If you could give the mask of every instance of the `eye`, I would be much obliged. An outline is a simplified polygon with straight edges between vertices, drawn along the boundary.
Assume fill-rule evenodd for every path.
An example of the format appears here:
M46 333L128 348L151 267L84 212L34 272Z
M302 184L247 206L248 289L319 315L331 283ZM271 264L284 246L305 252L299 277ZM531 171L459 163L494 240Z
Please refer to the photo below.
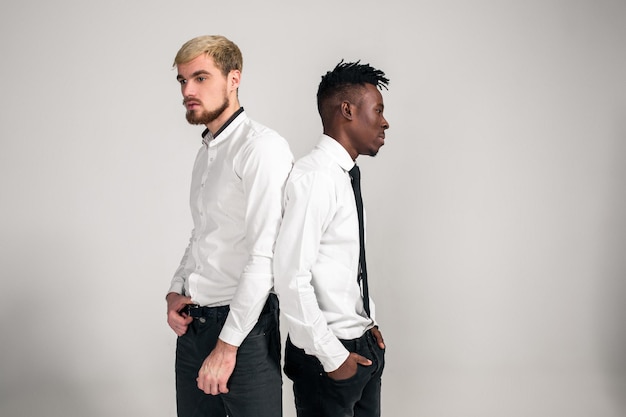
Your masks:
M187 80L183 79L178 79L178 82L182 85L183 85L187 83Z
M206 77L199 76L200 77L198 77L195 79L199 82L202 82L206 80Z

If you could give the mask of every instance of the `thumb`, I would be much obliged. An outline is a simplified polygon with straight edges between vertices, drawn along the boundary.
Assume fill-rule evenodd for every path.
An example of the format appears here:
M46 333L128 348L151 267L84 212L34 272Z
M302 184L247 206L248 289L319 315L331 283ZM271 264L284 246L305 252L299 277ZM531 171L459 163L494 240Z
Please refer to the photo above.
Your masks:
M372 361L368 359L367 358L357 354L355 354L357 363L364 366L368 366L372 365Z

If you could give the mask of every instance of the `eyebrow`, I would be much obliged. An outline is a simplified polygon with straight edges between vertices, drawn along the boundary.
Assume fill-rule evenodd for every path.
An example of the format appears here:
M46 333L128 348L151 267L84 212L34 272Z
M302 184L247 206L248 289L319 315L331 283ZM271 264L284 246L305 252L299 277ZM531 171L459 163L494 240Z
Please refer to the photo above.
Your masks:
M209 75L211 74L207 71L205 70L198 70L191 74L190 78L197 77L195 76L202 75ZM178 74L176 78L178 81L185 79L182 75Z

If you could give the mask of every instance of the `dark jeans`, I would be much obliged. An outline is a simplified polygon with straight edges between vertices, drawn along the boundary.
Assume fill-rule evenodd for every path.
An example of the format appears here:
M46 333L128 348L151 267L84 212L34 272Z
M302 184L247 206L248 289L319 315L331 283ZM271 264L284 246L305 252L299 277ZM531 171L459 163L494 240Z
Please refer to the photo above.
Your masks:
M280 345L278 300L275 295L271 294L261 315L258 322L238 349L236 365L228 383L229 393L215 396L206 394L198 388L196 379L201 365L214 347L229 311L228 306L205 309L202 316L193 320L186 334L178 338L176 353L176 388L178 417L282 417L282 378L280 368Z
M293 388L297 413L298 417L378 417L381 413L381 378L384 366L384 351L380 348L369 330L360 338L352 340L341 340L345 347L351 352L357 353L371 360L372 366L358 366L358 370L356 375L346 380L336 381L328 377L319 360L293 345L288 337L285 352L285 373L293 382Z

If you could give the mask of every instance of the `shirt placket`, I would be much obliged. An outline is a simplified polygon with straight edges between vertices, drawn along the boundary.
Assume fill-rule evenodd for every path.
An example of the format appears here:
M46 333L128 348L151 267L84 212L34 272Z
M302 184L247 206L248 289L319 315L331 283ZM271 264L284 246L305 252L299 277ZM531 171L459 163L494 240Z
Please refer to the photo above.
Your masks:
M206 195L207 183L212 168L216 159L217 147L209 144L207 148L207 165L202 175L202 179L200 185L200 191L196 203L196 207L199 215L200 223L199 228L201 232L196 235L198 236L203 235L206 228L207 220L207 207L206 200L210 197ZM196 259L196 270L199 274L203 269L204 261L201 257L199 251L200 249L197 241L198 237L196 237L196 244L194 245L195 251L194 255Z

